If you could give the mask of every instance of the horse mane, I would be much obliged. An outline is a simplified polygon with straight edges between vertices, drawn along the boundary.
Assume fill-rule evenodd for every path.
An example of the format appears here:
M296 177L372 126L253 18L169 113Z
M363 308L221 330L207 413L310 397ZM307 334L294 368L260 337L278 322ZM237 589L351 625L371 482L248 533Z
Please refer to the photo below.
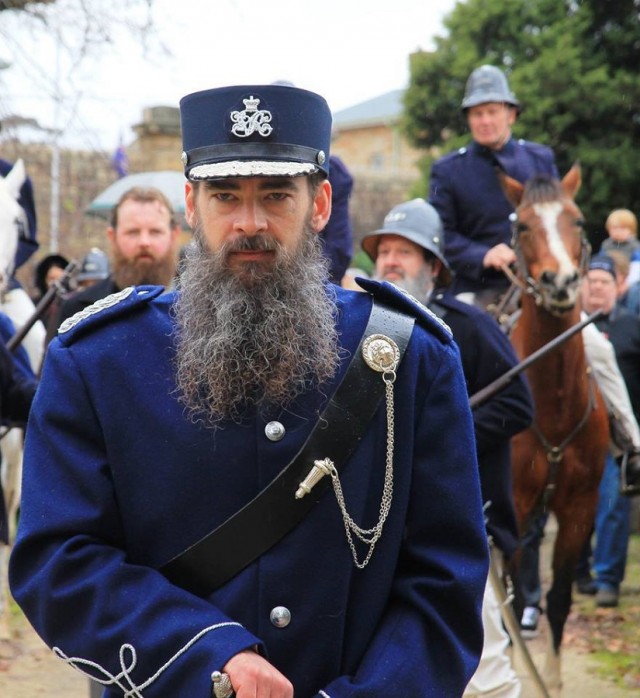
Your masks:
M534 204L543 203L557 200L563 198L563 191L559 180L549 175L537 175L526 182L523 194L522 202Z

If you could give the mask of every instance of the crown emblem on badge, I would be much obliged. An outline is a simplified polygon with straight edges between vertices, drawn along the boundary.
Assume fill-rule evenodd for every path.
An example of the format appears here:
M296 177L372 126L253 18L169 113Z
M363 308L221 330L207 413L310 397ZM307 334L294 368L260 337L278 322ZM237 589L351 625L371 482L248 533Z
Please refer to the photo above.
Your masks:
M250 112L257 111L257 108L261 100L252 96L247 99L242 99L245 106L245 111Z
M242 100L246 108L241 111L235 110L230 113L230 118L233 123L231 131L235 136L243 138L256 133L264 137L270 136L274 128L270 125L272 118L271 111L258 109L261 99L251 96Z

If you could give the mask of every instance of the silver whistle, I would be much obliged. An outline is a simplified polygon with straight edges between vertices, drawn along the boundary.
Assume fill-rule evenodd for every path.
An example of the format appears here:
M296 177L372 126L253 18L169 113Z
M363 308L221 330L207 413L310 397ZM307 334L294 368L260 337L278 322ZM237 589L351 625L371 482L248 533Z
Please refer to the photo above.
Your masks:
M311 492L312 488L326 475L330 475L333 467L333 464L329 458L326 458L322 460L315 460L313 466L306 477L300 484L295 494L295 499L300 499Z

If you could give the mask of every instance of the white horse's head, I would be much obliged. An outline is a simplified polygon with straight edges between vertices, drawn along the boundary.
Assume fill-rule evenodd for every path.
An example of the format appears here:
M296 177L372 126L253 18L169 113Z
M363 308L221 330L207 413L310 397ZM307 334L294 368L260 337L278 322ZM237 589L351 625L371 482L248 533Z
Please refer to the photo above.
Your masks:
M21 229L27 229L28 223L25 212L18 202L21 188L26 179L26 174L23 160L19 159L8 174L4 178L0 178L0 292L5 290L14 271L16 253Z

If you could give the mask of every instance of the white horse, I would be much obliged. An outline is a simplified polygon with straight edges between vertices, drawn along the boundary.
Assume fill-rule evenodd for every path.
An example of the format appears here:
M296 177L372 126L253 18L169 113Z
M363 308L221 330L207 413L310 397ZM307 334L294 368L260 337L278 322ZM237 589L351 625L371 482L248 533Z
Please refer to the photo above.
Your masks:
M6 177L0 179L0 311L7 315L18 331L32 315L35 307L27 293L22 288L8 289L15 267L15 258L18 247L20 225L27 226L26 214L18 202L21 188L26 179L25 167L22 160L18 160ZM0 473L9 523L10 541L14 536L21 491L23 430L14 428L10 430L0 439L1 469ZM0 543L0 640L10 639L8 624L8 598L7 567L9 548ZM26 350L34 373L38 372L43 357L46 331L42 323L37 322L25 337L22 344Z

